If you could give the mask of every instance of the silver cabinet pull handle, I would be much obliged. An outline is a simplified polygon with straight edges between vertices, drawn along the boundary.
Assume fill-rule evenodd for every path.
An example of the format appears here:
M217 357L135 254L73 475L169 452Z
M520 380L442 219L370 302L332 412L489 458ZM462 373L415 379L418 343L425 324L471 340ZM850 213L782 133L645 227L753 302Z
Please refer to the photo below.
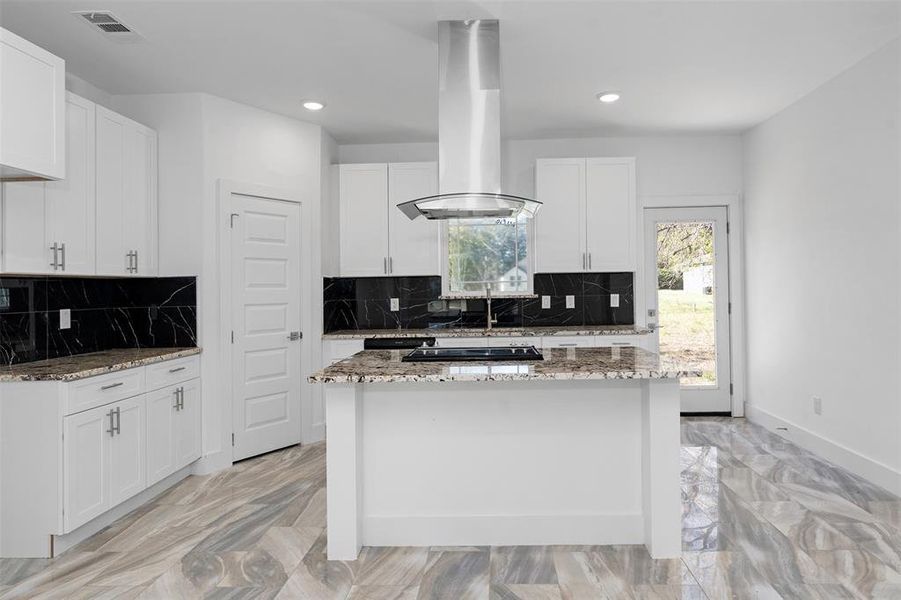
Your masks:
M562 343L558 345L561 347L575 347L578 345L575 343Z
M100 390L106 390L118 387L124 385L124 382L117 382L115 383L110 384L102 386L101 386Z
M134 261L134 273L138 273L139 269L138 251L134 249L133 253Z
M182 367L173 368L169 369L168 373L174 373L185 370L187 368L184 366L180 366Z
M392 274L393 272L393 257L388 257L388 270L389 274Z
M586 268L586 253L583 252L582 255L582 269L585 270Z
M53 253L53 261L49 264L55 272L58 268L59 264L58 263L58 245L55 241L54 244L50 248Z
M184 410L184 388L182 387L180 388L179 389L179 398L180 410Z
M592 255L589 251L588 256L588 268L591 269L592 267Z
M615 346L632 346L633 344L629 342L613 342L612 345Z
M121 418L120 407L115 408L116 422L115 430L117 434L121 434Z
M66 271L66 244L61 242L60 247L60 267L62 271Z
M109 419L109 427L111 427L107 430L107 434L108 432L112 438L115 434L114 420L113 419L114 411L110 409L110 412L106 414Z
M384 274L388 274L388 261L387 257L384 257L383 260L383 268Z

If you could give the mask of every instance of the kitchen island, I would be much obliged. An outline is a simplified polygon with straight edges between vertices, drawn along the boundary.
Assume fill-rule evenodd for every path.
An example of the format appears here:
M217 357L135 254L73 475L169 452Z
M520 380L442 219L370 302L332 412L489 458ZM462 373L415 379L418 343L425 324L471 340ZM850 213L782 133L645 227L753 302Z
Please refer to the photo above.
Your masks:
M695 374L663 363L657 355L634 347L545 349L543 360L524 362L402 362L405 351L366 350L313 374L309 381L325 384L328 497L328 559L354 560L362 546L462 546L466 545L645 544L654 558L676 557L680 554L679 423L679 378Z

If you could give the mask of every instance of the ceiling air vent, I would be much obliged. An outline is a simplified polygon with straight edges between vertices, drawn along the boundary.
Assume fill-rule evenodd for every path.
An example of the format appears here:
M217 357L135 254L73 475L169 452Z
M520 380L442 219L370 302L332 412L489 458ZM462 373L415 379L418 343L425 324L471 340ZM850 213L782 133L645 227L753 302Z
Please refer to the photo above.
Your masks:
M133 42L141 40L141 36L128 26L126 25L109 11L80 11L72 13L78 18L102 34L109 39L121 42Z

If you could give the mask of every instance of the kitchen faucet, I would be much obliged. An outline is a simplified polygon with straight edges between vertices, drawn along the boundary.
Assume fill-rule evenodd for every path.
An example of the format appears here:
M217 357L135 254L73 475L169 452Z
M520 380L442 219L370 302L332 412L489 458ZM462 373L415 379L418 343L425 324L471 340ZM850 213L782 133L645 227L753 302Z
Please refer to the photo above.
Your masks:
M487 330L491 330L493 325L498 323L497 316L492 317L492 303L491 288L490 284L486 286L486 295L487 307L486 316L487 326Z

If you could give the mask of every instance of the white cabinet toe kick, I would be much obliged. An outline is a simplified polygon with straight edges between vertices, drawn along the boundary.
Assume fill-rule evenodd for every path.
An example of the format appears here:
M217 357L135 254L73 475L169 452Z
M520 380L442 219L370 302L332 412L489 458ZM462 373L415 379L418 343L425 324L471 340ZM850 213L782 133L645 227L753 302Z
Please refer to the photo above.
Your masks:
M25 381L0 383L0 474L0 557L49 557L63 551L184 477L201 453L200 356L194 355L72 381Z

